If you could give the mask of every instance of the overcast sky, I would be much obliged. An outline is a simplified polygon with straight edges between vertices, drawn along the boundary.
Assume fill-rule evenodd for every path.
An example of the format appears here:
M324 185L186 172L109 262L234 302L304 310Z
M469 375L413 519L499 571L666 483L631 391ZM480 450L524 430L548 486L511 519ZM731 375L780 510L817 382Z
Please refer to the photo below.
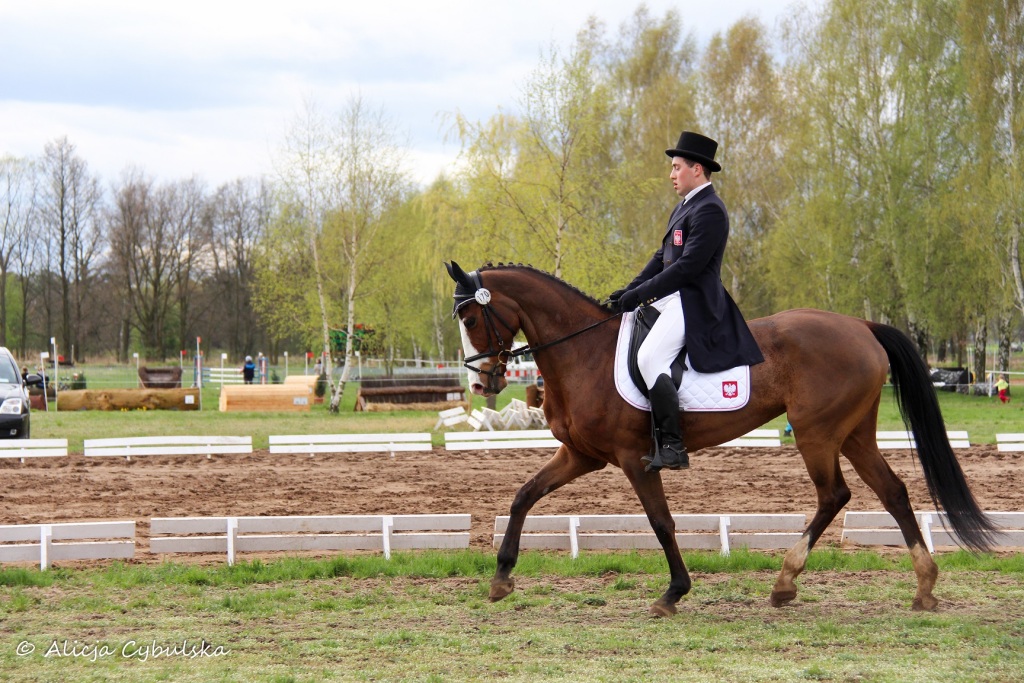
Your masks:
M39 156L46 143L66 134L93 171L112 182L130 164L166 182L197 175L215 185L238 177L271 173L273 155L306 98L335 113L358 94L369 107L383 109L410 141L410 174L421 184L430 181L457 155L457 142L444 142L443 115L457 111L475 121L485 120L502 108L514 112L520 89L552 44L566 49L590 15L603 20L611 37L641 3L624 0L515 0L505 3L463 0L276 0L272 1L172 0L0 0L0 155ZM792 13L795 0L727 0L707 2L648 0L646 5L657 18L673 7L701 44L745 15L757 16L771 31L779 18Z

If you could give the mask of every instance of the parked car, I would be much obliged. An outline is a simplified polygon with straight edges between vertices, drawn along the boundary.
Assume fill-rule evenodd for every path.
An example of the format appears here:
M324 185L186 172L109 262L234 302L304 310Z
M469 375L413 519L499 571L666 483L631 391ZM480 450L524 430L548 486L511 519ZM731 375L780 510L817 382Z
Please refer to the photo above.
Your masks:
M12 355L7 348L0 347L0 438L30 438L30 405L27 386L42 384L42 376L35 374L29 374L23 377Z

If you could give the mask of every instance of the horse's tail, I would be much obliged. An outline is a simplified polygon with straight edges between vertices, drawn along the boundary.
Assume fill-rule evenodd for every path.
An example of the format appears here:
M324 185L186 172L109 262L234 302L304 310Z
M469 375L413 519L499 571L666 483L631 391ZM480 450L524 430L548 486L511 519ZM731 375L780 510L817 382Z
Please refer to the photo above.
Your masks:
M925 364L909 339L895 327L877 323L868 323L870 329L888 356L895 399L905 424L913 432L917 453L933 503L944 510L949 523L956 535L966 546L976 551L988 550L992 547L991 535L997 531L996 525L982 512L969 488L948 439L938 400Z

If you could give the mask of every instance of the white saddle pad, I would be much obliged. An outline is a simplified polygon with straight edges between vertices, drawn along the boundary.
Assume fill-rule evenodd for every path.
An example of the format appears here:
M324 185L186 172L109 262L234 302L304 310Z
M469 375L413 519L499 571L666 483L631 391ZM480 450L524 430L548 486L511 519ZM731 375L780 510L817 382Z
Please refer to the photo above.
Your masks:
M740 366L716 373L700 373L693 370L687 356L686 362L687 368L683 375L679 395L681 408L686 411L697 412L738 410L748 404L750 393L750 366ZM626 402L639 409L649 411L650 403L633 382L628 369L628 355L634 313L623 314L616 350L614 375L617 391Z

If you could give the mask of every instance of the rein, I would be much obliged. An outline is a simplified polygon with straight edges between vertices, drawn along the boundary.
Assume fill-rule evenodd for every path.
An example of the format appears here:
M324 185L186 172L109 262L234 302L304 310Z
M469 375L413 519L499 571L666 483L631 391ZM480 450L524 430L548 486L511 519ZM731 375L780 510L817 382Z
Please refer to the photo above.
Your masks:
M623 313L621 311L608 317L553 341L542 344L536 347L526 346L507 354L511 357L517 357L529 353L533 353L560 344L608 322L614 319L621 317Z
M471 297L464 295L462 302L457 301L454 313L464 304L474 300L480 305L488 328L488 347L492 336L497 342L499 349L490 348L486 351L474 355L465 359L464 367L479 374L488 376L492 379L505 374L508 359L514 358L555 346L574 338L621 316L621 311L557 339L537 346L525 346L513 351L505 348L504 341L497 327L496 320L502 323L506 329L512 332L511 328L490 304L490 292L482 286L482 280L478 274L474 272L476 289ZM494 356L499 360L487 373L469 364L475 361Z
M489 348L485 351L470 356L463 361L463 367L481 375L485 375L491 378L504 376L508 359L529 353L534 353L577 337L623 315L623 310L612 314L598 322L554 340L537 346L524 346L513 351L505 348L505 343L494 319L505 326L506 331L512 332L512 328L504 320L490 303L489 292L486 298L486 303L481 303L477 300L483 312L483 318L487 325L487 346L490 347L490 339L493 333L498 342L498 349ZM498 363L488 372L484 372L478 368L474 368L470 363L481 358L487 358L491 356L498 356Z

